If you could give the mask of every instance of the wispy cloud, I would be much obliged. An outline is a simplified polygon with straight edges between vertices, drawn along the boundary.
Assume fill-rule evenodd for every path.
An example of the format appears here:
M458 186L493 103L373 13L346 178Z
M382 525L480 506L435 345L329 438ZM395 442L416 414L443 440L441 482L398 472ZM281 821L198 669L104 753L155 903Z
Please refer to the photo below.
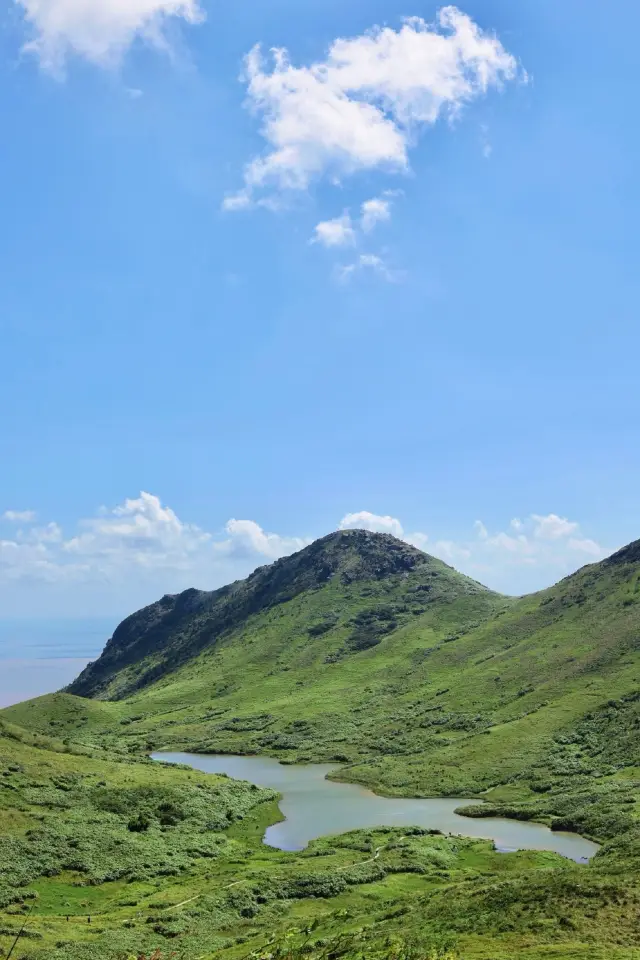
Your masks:
M267 66L259 45L250 52L244 64L250 108L263 118L262 133L267 145L266 153L253 159L245 168L242 191L225 199L227 209L245 207L267 192L303 191L314 181L328 174L336 180L362 170L381 168L402 173L408 169L408 152L420 131L435 124L440 117L456 117L467 103L518 75L517 63L495 36L481 30L471 18L452 5L441 8L433 25L417 17L406 19L398 30L377 26L357 37L336 39L331 45L326 59L307 66L293 66L285 49L272 50L272 66Z
M374 273L386 281L392 283L397 283L404 279L404 273L390 268L382 257L376 254L361 253L354 262L336 267L336 275L339 280L346 283L356 275L365 272L370 272Z
M6 510L0 517L1 520L12 523L30 523L36 520L36 512L29 510L18 511L14 510Z
M487 161L492 156L493 148L489 136L489 127L485 124L481 124L480 129L480 141L482 154Z
M350 215L347 210L342 216L330 220L319 222L314 229L313 243L319 243L326 247L342 247L356 244L356 232Z

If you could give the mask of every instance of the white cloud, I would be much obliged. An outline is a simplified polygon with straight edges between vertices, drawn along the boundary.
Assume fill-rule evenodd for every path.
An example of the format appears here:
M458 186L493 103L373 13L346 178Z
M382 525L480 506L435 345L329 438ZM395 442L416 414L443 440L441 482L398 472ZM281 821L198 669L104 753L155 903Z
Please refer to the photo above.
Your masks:
M246 190L242 190L235 194L231 195L225 197L222 204L223 209L231 212L241 210L246 210L251 206L252 202L249 192Z
M376 515L368 511L361 511L347 514L343 517L339 525L339 530L356 529L365 529L373 532L388 533L424 551L430 547L429 536L425 533L421 532L405 533L402 524L398 519L391 516Z
M384 196L371 198L361 204L359 218L354 222L348 209L339 217L318 223L314 229L314 235L310 243L319 243L328 248L335 248L358 245L362 235L371 233L378 223L388 221L391 216L391 202L390 197L395 196L402 191L386 191ZM340 265L334 268L334 273L338 280L346 283L355 273L365 270L373 271L389 282L395 282L402 279L403 274L389 269L381 255L370 253L361 253L352 263Z
M450 540L440 539L430 544L428 552L434 556L449 564L460 568L461 569L471 556L471 551L466 547L454 541Z
M245 575L260 562L268 562L302 548L309 540L265 532L255 521L231 519L226 525L222 534L215 534L185 522L156 496L143 491L138 498L128 499L113 509L101 508L96 516L79 521L77 532L67 537L56 522L19 531L12 540L0 540L0 585L18 581L64 584L119 584L119 589L147 582L155 592L165 587L176 590L195 584L212 588L233 579L235 575Z
M362 511L358 512L346 514L339 523L339 530L354 529L364 529L374 532L389 533L399 538L403 538L404 534L403 528L399 520L393 517L376 515L367 511Z
M474 536L463 540L441 539L432 540L423 532L406 533L400 520L390 516L380 516L364 512L348 514L341 522L340 529L359 527L382 532L388 532L457 568L463 572L495 589L514 594L531 592L549 585L587 563L602 559L612 552L591 539L571 536L579 529L579 524L553 514L545 516L534 514L525 520L514 520L510 522L511 533L501 531L492 534L480 519L473 526Z
M361 228L366 233L370 233L378 223L388 221L391 216L391 201L382 197L375 197L364 202L361 206Z
M603 557L609 551L605 551L598 543L591 539L585 538L579 539L571 538L568 543L569 550L587 554L596 559L602 559Z
M197 0L14 0L23 9L25 18L33 30L33 38L25 47L37 55L43 67L56 71L60 70L69 54L74 54L101 65L111 65L117 62L137 37L158 47L167 47L165 28L169 19L178 18L192 24L199 22L204 18Z
M250 573L252 569L303 548L311 539L266 531L253 520L231 519L216 533L185 521L153 494L143 493L112 508L103 508L94 516L78 522L76 531L67 534L56 522L19 528L10 538L0 540L0 597L6 615L30 613L36 605L39 612L48 611L44 600L62 607L64 615L134 609L166 592L176 592L190 586L211 589ZM570 572L611 552L581 533L578 524L554 514L543 516L534 514L495 533L479 520L468 539L430 539L426 532L407 532L398 517L359 511L346 514L338 525L341 530L360 528L393 535L441 559L491 587L510 593L525 593L548 585Z
M340 217L318 223L315 227L311 243L319 243L328 248L335 248L358 245L361 234L370 234L378 223L389 220L391 215L391 200L385 197L375 197L361 203L359 219L354 223L349 210L345 210ZM369 253L363 253L352 263L336 267L336 275L340 280L346 281L357 271L367 268L374 271L389 281L400 279L400 275L390 270L380 255ZM388 196L394 195L394 191L387 191Z
M321 244L326 247L334 247L354 245L356 241L356 235L349 212L345 212L342 216L331 220L321 222L316 225L314 229L314 235L312 242Z
M478 537L482 540L486 540L488 537L488 533L487 529L480 519L474 522L474 528L476 532Z
M429 537L426 533L419 532L415 532L401 537L408 543L423 551L427 552L431 549L431 545Z
M554 514L550 514L546 516L534 515L530 518L535 522L534 535L540 539L555 540L569 536L578 530L579 524L575 522L571 522Z
M363 170L381 168L399 173L408 169L408 152L421 130L432 125L441 117L455 118L466 104L517 75L517 63L495 36L483 31L454 5L441 8L433 25L417 17L406 19L399 30L377 26L359 36L334 40L325 59L307 66L294 67L285 49L272 50L273 65L267 68L259 44L246 57L244 78L248 83L248 105L263 118L262 134L267 144L267 153L252 160L245 169L243 190L224 201L227 208L245 206L263 191L300 191L327 173L335 179Z
M397 282L403 279L403 274L398 271L391 270L380 256L375 254L366 254L364 253L359 255L355 261L349 264L343 265L337 268L336 274L339 280L343 282L347 282L356 274L363 271L372 271L388 282Z
M533 514L525 520L513 519L509 524L511 532L499 531L493 534L479 521L475 524L476 539L458 544L458 549L465 551L465 555L457 554L461 569L477 578L507 592L522 593L544 587L588 562L604 558L611 551L591 539L571 536L579 531L579 524L552 513L545 516ZM456 550L450 555L455 563Z
M227 524L225 529L230 538L226 541L215 544L215 549L224 552L247 557L258 556L273 560L297 551L312 541L302 538L288 538L272 533L266 533L255 521L231 519Z
M12 523L32 523L36 518L36 512L29 510L22 511L8 510L1 515L0 519Z
M101 509L99 517L81 521L79 534L63 543L63 552L74 558L89 558L93 565L105 571L116 570L129 566L145 568L154 567L183 567L190 564L190 558L208 545L212 536L193 525L184 524L170 508L164 507L156 496L143 492L138 499L129 499L112 510Z
M49 522L46 526L37 528L33 527L24 533L22 531L18 536L21 542L42 543L40 544L55 543L60 543L63 539L63 532L59 525L54 522Z
M493 152L493 148L489 138L489 127L485 124L481 124L480 129L480 138L481 150L483 157L487 160L491 158Z

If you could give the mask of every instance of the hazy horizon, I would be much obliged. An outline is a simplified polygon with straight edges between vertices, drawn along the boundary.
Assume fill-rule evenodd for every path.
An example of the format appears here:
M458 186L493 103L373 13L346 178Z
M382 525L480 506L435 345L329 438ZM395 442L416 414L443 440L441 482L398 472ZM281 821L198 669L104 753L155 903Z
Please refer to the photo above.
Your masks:
M89 662L97 657L117 624L109 618L25 618L16 619L0 619L0 708L57 690L68 684Z

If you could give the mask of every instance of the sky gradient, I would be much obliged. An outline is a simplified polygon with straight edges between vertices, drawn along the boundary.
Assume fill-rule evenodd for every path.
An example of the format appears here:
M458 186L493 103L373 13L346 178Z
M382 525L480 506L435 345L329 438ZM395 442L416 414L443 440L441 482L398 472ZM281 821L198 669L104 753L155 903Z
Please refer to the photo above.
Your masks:
M615 17L585 0L473 0L454 8L392 0L199 4L194 0L16 0L0 23L0 260L0 453L0 614L5 617L120 617L169 590L216 587L343 525L394 532L495 588L514 594L538 589L640 536L638 188L639 132L634 117L639 8L630 2L616 5Z

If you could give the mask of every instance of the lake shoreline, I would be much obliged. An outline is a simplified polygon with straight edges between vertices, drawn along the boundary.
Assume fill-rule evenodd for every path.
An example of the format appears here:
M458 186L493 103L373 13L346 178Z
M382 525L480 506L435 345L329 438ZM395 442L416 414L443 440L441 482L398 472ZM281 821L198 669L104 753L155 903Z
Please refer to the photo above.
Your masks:
M450 793L433 791L428 794L393 792L385 788L383 784L376 783L375 788L370 784L358 778L343 775L350 769L350 764L344 765L337 761L326 760L300 761L280 757L274 752L266 752L258 754L250 752L244 753L240 746L232 750L218 749L215 754L201 752L185 743L175 746L157 749L152 752L158 754L165 752L182 752L201 757L219 756L238 757L249 759L258 759L269 758L284 767L306 766L318 764L328 764L335 765L336 770L327 774L326 779L332 782L358 786L369 791L375 796L385 799L429 800L444 799L456 799L464 801L465 805L457 808L455 812L466 819L503 819L509 821L520 818L502 816L498 813L474 814L466 812L475 805L486 804L486 792L465 794L464 789L455 793ZM600 848L603 842L602 838L588 833L574 834L570 831L557 830L553 829L553 819L541 817L522 818L521 822L534 824L547 828L553 833L579 836Z
M495 848L502 852L520 849L547 850L579 864L588 863L600 848L596 840L574 833L552 830L549 824L527 818L507 818L489 810L484 817L480 811L484 801L478 796L460 797L417 797L385 796L372 790L368 784L355 783L337 776L344 770L334 763L316 764L284 763L270 755L217 753L211 754L157 750L149 757L158 762L179 763L204 772L216 773L277 790L280 797L279 806L283 819L266 830L263 843L284 850L303 850L312 840L366 827L421 826L432 829L430 818L438 818L447 829L436 828L442 833L493 841ZM308 807L316 795L322 795L329 808L340 800L336 821L332 822L328 808L316 810L313 828L304 822L301 810L305 803ZM332 794L326 787L330 784L357 792ZM484 832L468 832L474 820L484 824ZM388 821L398 817L408 818L402 824ZM318 832L317 822L323 822L328 829ZM465 807L473 808L475 814L465 815ZM307 794L300 794L300 783L307 790ZM200 760L197 765L188 760ZM349 812L341 811L345 804Z

